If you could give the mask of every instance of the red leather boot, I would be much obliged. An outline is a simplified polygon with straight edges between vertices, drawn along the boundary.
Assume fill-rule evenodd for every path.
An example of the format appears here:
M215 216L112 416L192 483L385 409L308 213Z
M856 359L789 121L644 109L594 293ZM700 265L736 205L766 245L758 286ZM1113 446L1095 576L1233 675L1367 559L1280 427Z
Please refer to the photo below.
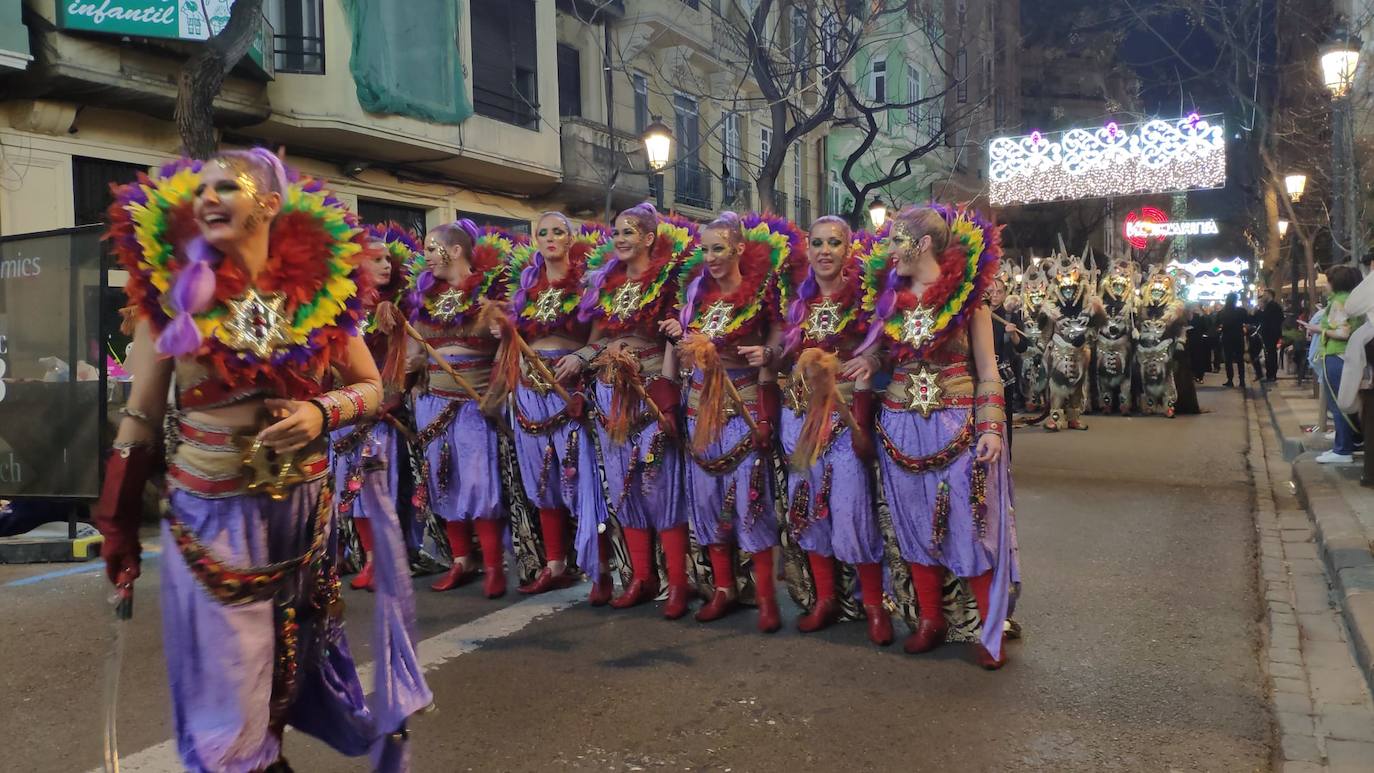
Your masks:
M948 624L943 615L943 593L942 589L944 572L943 568L938 566L928 566L912 563L910 567L919 606L919 618L917 628L904 642L904 650L910 654L918 654L930 651L944 643L948 630Z
M698 622L707 623L723 618L738 608L738 602L735 596L734 567L730 547L726 545L709 545L708 549L714 577L715 590L711 599L697 611L695 618Z
M483 553L484 571L483 593L489 600L503 597L507 591L507 581L504 560L504 531L505 525L500 518L476 519L475 526Z
M867 632L871 642L879 646L887 646L893 642L894 634L891 618L883 602L883 590L881 565L877 563L865 563L857 565L860 581L860 585L867 625Z
M354 526L365 554L364 564L356 577L350 582L350 587L355 590L375 591L374 577L375 569L373 558L373 536L370 519L364 518L354 518Z
M652 547L652 534L649 529L627 528L623 530L630 554L633 571L633 577L630 584L617 596L610 601L610 606L616 609L626 609L651 601L658 595L658 586L653 570Z
M466 521L448 521L445 526L450 548L450 552L453 560L449 570L430 586L433 591L440 592L447 591L469 583L478 575L476 567L465 569L463 565L471 550L472 532L471 524Z
M991 585L993 575L991 570L977 577L965 578L975 598L981 618L987 625ZM1008 661L1004 641L1000 657L994 657L979 640L975 645L975 662L981 667L987 670L998 670Z
M776 587L773 572L773 550L769 548L752 555L758 608L758 630L762 633L774 633L781 628L780 613L776 597Z
M588 599L590 605L594 607L606 606L610 601L613 594L613 584L611 574L608 570L604 570L600 567L608 567L612 548L610 537L607 532L602 531L598 533L598 543L599 563Z
M835 587L835 559L813 551L807 553L816 588L816 601L811 611L797 620L797 630L803 633L810 633L819 631L829 627L839 620L840 606Z
M664 554L669 583L667 599L663 612L665 618L671 620L679 619L687 614L692 591L690 584L687 578L686 566L688 546L688 527L685 523L659 532Z

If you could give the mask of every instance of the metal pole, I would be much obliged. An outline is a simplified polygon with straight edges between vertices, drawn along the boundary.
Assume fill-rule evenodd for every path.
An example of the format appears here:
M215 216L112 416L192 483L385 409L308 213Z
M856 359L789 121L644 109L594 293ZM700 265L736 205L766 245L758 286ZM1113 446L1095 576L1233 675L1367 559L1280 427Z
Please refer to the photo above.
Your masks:
M1293 253L1293 246L1292 242L1287 242L1287 255L1290 265L1292 311L1295 316L1299 313L1300 305L1299 282L1299 274L1298 259Z
M1332 264L1353 263L1356 258L1352 238L1354 227L1352 220L1353 196L1350 189L1349 100L1345 96L1334 100L1332 120L1333 164L1333 199L1331 211L1333 251Z

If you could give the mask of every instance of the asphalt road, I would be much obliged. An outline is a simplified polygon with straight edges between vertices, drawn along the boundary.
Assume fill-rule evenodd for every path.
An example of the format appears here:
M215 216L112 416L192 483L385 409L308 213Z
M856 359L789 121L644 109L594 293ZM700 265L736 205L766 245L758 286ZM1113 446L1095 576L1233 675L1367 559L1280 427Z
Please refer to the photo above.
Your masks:
M1250 483L1244 465L1245 415L1238 392L1207 389L1199 395L1208 415L1176 418L1095 418L1088 433L1018 432L1015 447L1018 518L1025 585L1017 616L1026 638L1009 646L1012 663L996 674L977 669L966 646L952 646L918 658L869 646L859 623L804 637L790 627L770 638L755 633L751 613L707 626L661 620L653 607L619 613L581 605L584 587L551 599L484 601L473 587L440 595L419 585L420 627L438 709L412 722L415 771L654 770L809 771L854 770L1235 771L1268 770L1273 742L1258 659L1260 606L1256 583ZM0 771L94 771L100 764L102 681L111 634L102 575L90 572L7 586L54 570L50 567L0 567L0 736L5 739ZM125 773L174 770L163 668L155 559L147 564L123 673L119 735ZM366 768L292 732L286 751L297 771L360 771ZM365 660L370 596L348 591L351 642Z

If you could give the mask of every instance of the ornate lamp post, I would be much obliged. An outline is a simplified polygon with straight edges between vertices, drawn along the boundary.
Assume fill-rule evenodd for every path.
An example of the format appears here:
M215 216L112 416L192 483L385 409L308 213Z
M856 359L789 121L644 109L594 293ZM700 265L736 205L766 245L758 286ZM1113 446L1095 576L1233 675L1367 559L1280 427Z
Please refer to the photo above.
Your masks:
M1358 65L1362 40L1348 29L1344 20L1339 20L1327 43L1320 49L1320 63L1324 84L1333 99L1332 133L1333 137L1333 182L1332 227L1333 241L1338 259L1332 261L1353 263L1363 251L1359 242L1359 227L1354 189L1352 112L1349 98Z
M881 198L875 196L868 208L871 222L875 232L880 229L886 221L888 216L888 206Z

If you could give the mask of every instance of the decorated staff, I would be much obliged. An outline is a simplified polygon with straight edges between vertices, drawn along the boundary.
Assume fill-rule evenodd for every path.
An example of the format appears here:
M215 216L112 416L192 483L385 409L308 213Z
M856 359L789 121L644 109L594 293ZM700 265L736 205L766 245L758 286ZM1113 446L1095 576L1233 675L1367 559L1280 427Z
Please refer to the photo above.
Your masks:
M444 592L468 583L479 574L471 553L474 528L480 544L484 570L483 594L490 599L505 595L504 528L497 430L482 413L478 398L487 391L498 340L478 317L483 306L504 296L507 258L517 243L508 235L491 228L484 232L468 219L437 227L428 234L421 262L415 268L406 307L421 341L411 347L410 370L427 369L427 380L420 385L414 403L423 482L415 492L420 510L431 510L444 520L452 559L450 568L430 589Z
M568 565L568 540L572 528L579 564L594 580L589 597L592 606L603 606L611 600L610 549L595 444L585 423L584 377L589 362L577 353L587 342L590 326L579 318L578 312L588 255L608 240L608 228L592 224L577 230L562 212L546 212L538 219L534 244L518 246L511 256L508 295L512 300L508 312L496 315L504 341L491 394L498 400L510 393L510 411L514 421L515 450L525 494L538 510L538 538L546 563L534 579L518 588L522 594L536 594L571 586L578 578Z
M792 460L793 473L789 477L785 526L806 553L815 586L815 605L796 624L803 634L822 630L837 622L842 612L836 584L836 558L857 567L870 640L882 647L893 640L891 619L883 604L882 542L868 469L876 459L872 437L876 403L871 381L881 364L876 354L855 354L868 329L868 315L862 311L865 245L854 239L847 222L829 215L812 223L805 251L791 252L779 279L779 309L783 320L785 360L795 362L783 398L781 437L784 451Z
M1006 414L992 338L991 315L982 298L997 270L1000 249L996 231L968 212L937 207L909 207L896 217L889 236L870 259L885 275L881 291L870 305L874 319L861 352L881 345L892 370L877 422L882 480L901 557L909 563L919 606L919 624L903 646L909 654L926 652L942 644L949 629L942 610L942 583L946 570L965 580L975 597L983 625L976 660L987 669L999 668L1005 661L1002 642L1011 584L1017 577L1007 458L1003 442Z
M713 622L737 608L735 545L751 560L760 632L771 633L781 627L774 582L773 548L779 545L769 463L774 429L779 424L780 404L774 361L781 348L782 332L777 323L776 277L791 250L801 250L802 235L785 219L751 215L743 219L727 211L703 229L701 244L688 261L679 300L679 318L665 321L664 330L671 339L683 339L678 352L692 376L687 402L691 462L686 473L687 504L697 542L708 547L715 591L710 601L695 614L698 622Z
M624 534L632 565L633 579L611 603L614 608L628 608L654 600L660 590L653 559L655 531L661 542L669 584L664 616L674 620L686 614L691 591L687 572L688 532L685 513L681 505L681 459L677 448L680 393L673 370L665 360L666 341L657 323L670 314L682 261L697 240L691 229L661 220L654 207L646 202L618 214L610 240L589 255L586 288L578 308L581 321L593 323L590 343L574 354L596 369L595 392L597 434L609 498L606 504Z
M162 533L163 632L178 749L184 767L194 771L288 769L281 757L282 733L287 722L352 755L371 753L377 771L406 769L404 719L430 702L430 693L401 646L378 658L374 704L365 706L343 626L326 434L374 416L383 395L378 371L358 329L364 315L360 287L368 282L357 264L366 239L351 213L316 181L293 177L272 153L257 149L220 154L207 162L179 161L118 190L111 212L110 239L128 278L129 318L135 327L130 367L135 383L122 419L95 518L106 539L103 551L110 580L128 587L139 574L139 493L157 461L168 391L174 372L179 409L176 443L166 448L169 495ZM397 621L392 642L403 645L404 603L389 580L406 572L399 546L378 539L375 552L378 613ZM326 387L331 368L339 374L337 389Z

